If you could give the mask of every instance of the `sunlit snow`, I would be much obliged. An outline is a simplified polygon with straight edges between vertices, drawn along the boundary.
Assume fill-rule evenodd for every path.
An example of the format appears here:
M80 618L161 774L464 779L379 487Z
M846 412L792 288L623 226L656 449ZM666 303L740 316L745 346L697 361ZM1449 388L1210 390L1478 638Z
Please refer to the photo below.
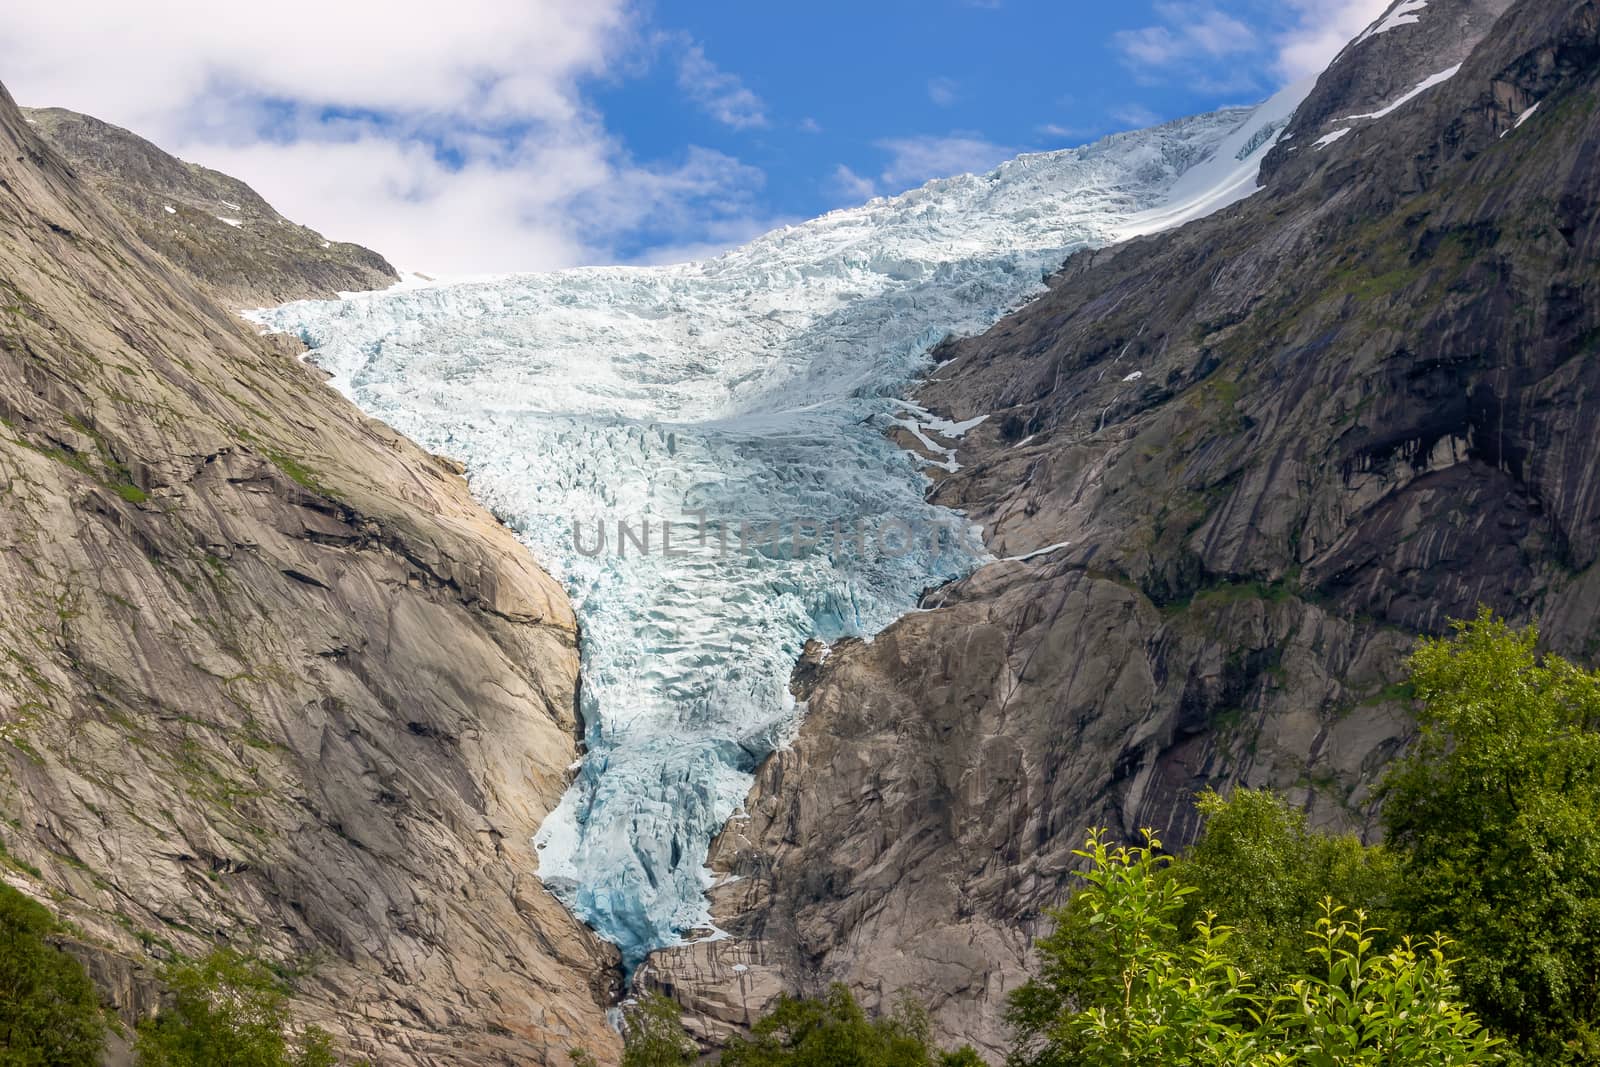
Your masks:
M392 290L257 312L258 322L302 335L341 391L424 446L465 462L475 494L505 519L571 593L580 619L587 754L569 792L538 833L542 880L635 964L650 950L688 937L713 936L704 895L708 841L741 806L758 764L790 735L799 717L787 681L805 640L872 634L915 606L922 590L968 571L981 555L960 517L925 504L924 458L894 447L884 431L908 423L950 467L976 418L952 425L895 398L929 368L928 349L947 334L977 332L1041 289L1042 279L1075 250L1189 218L1253 192L1257 167L1297 101L1278 100L1269 109L1225 111L1069 151L1019 157L987 175L958 177L779 231L709 262L650 268L593 268ZM776 521L783 546L740 547ZM650 551L635 543L648 521ZM619 520L636 541L619 545Z
M1352 44L1358 45L1369 38L1377 36L1406 25L1414 25L1420 21L1420 12L1428 6L1428 0L1404 0L1378 22L1357 38Z

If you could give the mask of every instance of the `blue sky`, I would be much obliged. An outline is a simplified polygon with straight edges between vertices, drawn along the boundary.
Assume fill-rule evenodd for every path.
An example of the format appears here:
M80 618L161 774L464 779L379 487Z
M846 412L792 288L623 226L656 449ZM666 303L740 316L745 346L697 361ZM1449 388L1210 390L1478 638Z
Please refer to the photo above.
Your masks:
M986 168L1018 152L1053 149L1227 104L1254 103L1294 77L1313 72L1386 6L1383 0L1136 0L1115 4L1033 0L816 0L804 5L725 0L456 0L444 7L415 0L280 0L271 13L221 10L195 0L59 0L25 7L0 43L0 75L23 104L70 106L127 126L186 157L242 176L290 216L338 238L367 242L404 267L456 274L608 262L658 262L711 253L777 225L915 186L932 177Z

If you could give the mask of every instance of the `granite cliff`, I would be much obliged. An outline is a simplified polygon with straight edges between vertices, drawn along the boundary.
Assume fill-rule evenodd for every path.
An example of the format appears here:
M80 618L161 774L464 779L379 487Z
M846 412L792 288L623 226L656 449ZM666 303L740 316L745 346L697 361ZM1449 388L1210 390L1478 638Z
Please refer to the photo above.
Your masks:
M248 185L227 175L177 158L129 131L94 118L59 108L23 109L24 118L80 179L112 206L142 243L159 252L173 265L213 291L229 307L263 307L300 299L335 296L338 292L382 289L399 280L395 269L379 254L355 244L327 240L315 231L284 218Z
M184 199L159 175L127 185L115 165L68 161L38 133L104 129L90 121L45 112L31 125L0 89L0 588L0 877L69 918L83 934L74 947L127 1022L153 1007L156 962L223 942L294 972L299 1014L382 1064L561 1063L574 1041L614 1056L618 1039L605 1023L615 957L539 885L530 836L562 794L576 749L577 632L566 598L513 537L470 498L459 470L356 412L283 342L259 337L218 301L271 299L346 283L257 260L246 244L220 273L206 246L147 239L143 208L171 195L181 223L222 194L276 225L269 207L199 171L191 176L208 187ZM352 252L356 278L383 276L385 266Z
M713 846L713 915L729 938L657 953L638 981L673 994L707 1041L747 1023L781 991L811 993L842 979L875 1005L908 991L933 1007L937 1032L1001 1052L1004 997L1027 973L1030 941L1073 885L1074 849L1089 825L1163 827L1178 846L1195 832L1191 798L1202 786L1273 786L1304 804L1317 824L1375 832L1373 784L1408 735L1400 662L1413 641L1486 604L1516 620L1539 620L1551 647L1592 662L1600 597L1600 442L1590 430L1600 376L1600 8L1590 0L1440 0L1352 43L1325 74L1263 167L1264 190L1244 203L1184 229L1074 256L1041 298L978 338L948 343L918 402L957 422L987 416L958 443L961 471L939 476L933 497L980 520L997 561L945 589L873 641L813 650L794 678L810 712L794 744L765 763L746 809Z

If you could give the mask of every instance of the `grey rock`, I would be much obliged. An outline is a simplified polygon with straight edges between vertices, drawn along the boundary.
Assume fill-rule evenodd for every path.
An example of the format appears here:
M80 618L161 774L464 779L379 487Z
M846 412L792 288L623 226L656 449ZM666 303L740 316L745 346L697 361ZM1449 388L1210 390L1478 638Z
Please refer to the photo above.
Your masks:
M78 924L104 991L128 1015L148 1010L147 974L175 953L198 954L219 943L306 971L295 990L298 1015L333 1030L343 1045L384 1065L564 1063L572 1043L614 1060L619 1040L606 1024L617 958L540 886L531 835L562 795L576 751L577 627L564 595L509 533L472 500L457 468L423 452L328 389L288 344L258 336L155 250L43 141L0 89L0 589L0 832L8 857L0 875Z
M638 981L673 992L708 1043L746 1024L776 995L846 981L874 1006L908 991L929 1005L940 1037L974 1041L996 1062L1004 1043L1003 997L1028 974L1030 941L1074 886L1075 849L1089 826L1162 828L1171 848L1194 838L1193 794L1205 787L1272 786L1307 808L1314 824L1377 835L1374 786L1409 734L1402 661L1415 640L1486 604L1516 621L1543 620L1547 645L1593 662L1600 605L1600 439L1592 431L1600 378L1600 18L1595 2L1520 0L1490 24L1503 5L1433 0L1416 32L1392 30L1373 65L1351 51L1327 74L1256 197L1183 230L1073 257L1044 296L982 336L948 345L918 402L956 420L990 416L961 441L962 471L939 480L934 497L981 521L997 557L1068 545L1024 561L1000 561L941 591L869 644L846 643L796 674L810 712L795 743L763 766L746 808L715 845L714 917L731 938L656 953ZM1304 146L1326 119L1367 110L1469 54L1457 76L1318 152Z
M326 240L320 233L284 218L248 185L232 177L177 158L131 132L92 117L57 108L23 109L34 129L63 159L73 172L115 208L142 243L158 251L193 280L214 292L227 306L242 308L273 306L299 299L332 298L339 292L384 289L399 279L396 270L379 254L355 244Z

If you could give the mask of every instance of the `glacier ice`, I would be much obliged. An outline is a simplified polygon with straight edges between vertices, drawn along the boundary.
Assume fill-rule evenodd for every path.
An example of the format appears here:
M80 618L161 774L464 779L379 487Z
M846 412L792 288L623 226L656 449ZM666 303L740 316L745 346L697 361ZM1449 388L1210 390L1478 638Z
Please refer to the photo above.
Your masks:
M896 398L928 367L927 350L947 335L979 331L1031 295L1070 252L1191 218L1253 192L1258 165L1294 105L1280 100L1261 109L1230 109L1071 150L1018 157L988 175L955 177L775 232L708 262L649 268L590 268L398 289L251 313L263 325L300 334L339 390L424 446L464 461L475 494L509 524L571 593L580 621L586 753L575 781L537 835L543 881L635 965L652 949L690 937L717 936L707 915L708 841L739 810L758 764L791 734L800 713L786 687L795 658L808 637L870 636L916 604L922 590L968 571L983 554L972 539L930 533L962 530L964 519L927 504L920 457L894 447L883 432L895 422L911 427L953 466L961 435L979 423L948 424ZM841 530L810 552L793 551L797 519ZM617 540L620 520L639 538L648 522L651 552ZM786 544L739 544L781 522ZM671 523L674 555L661 551L663 523Z

